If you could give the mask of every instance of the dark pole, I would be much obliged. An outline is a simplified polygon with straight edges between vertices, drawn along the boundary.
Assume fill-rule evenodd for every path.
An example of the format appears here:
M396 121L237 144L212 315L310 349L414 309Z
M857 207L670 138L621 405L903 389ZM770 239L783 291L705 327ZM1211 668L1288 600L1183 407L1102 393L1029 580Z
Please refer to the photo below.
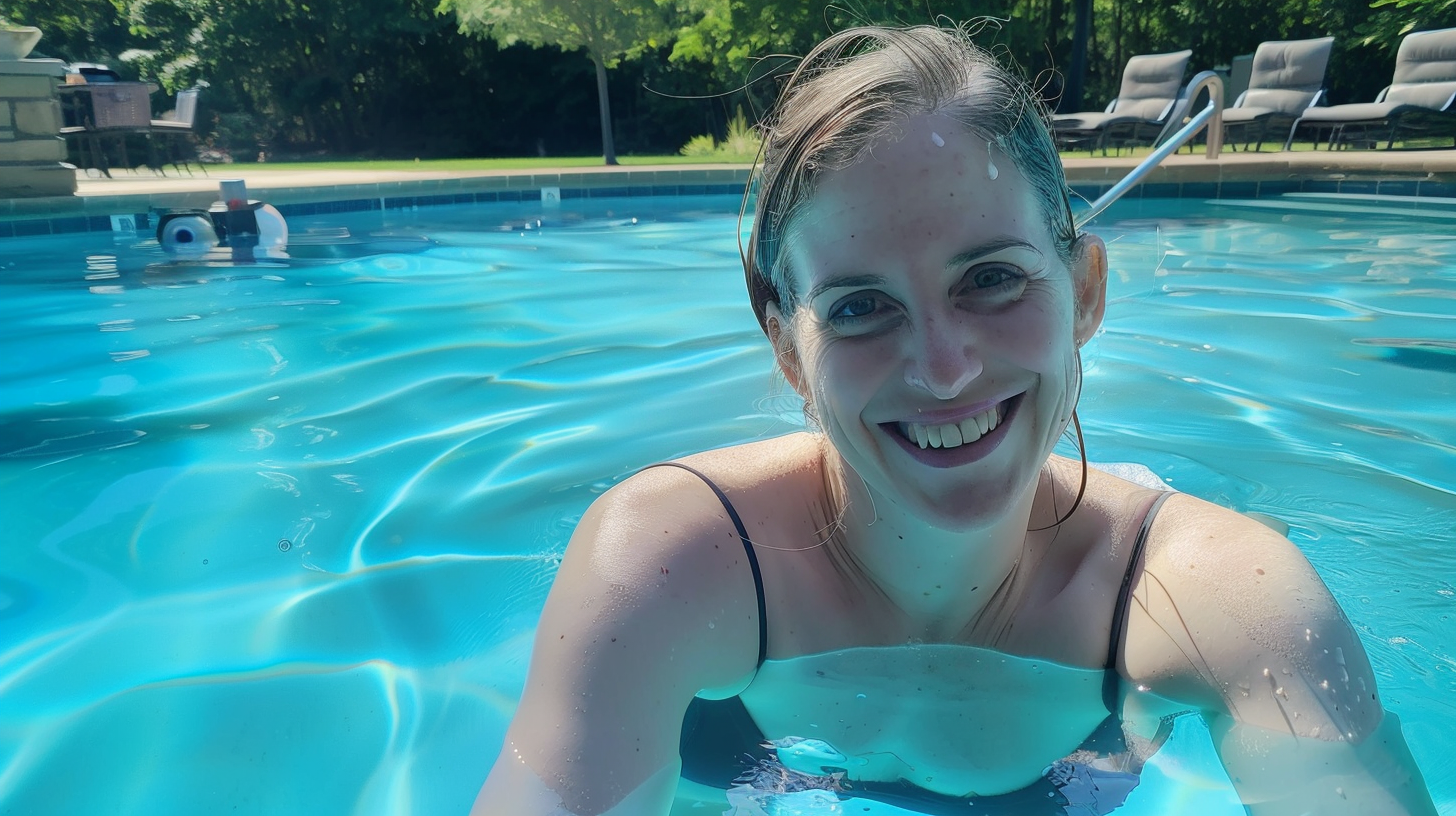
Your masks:
M1074 0L1074 28L1071 61L1063 98L1064 104L1058 108L1064 111L1075 112L1083 109L1082 99L1087 67L1087 53L1090 36L1092 9L1092 0Z
M596 71L602 141L605 165L618 165L612 133L612 124L608 91L606 71L603 60L594 54L592 58Z

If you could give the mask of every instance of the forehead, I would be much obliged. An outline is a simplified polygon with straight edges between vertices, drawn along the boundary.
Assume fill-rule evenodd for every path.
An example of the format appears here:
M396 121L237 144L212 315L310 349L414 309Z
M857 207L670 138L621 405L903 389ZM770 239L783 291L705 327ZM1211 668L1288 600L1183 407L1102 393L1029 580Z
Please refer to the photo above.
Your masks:
M900 128L873 144L853 166L823 174L814 193L793 222L789 251L797 275L811 279L874 265L877 275L895 267L939 266L975 247L1006 240L1029 242L1049 258L1055 256L1052 235L1030 185L1007 153L953 120L942 116L919 116L905 121Z

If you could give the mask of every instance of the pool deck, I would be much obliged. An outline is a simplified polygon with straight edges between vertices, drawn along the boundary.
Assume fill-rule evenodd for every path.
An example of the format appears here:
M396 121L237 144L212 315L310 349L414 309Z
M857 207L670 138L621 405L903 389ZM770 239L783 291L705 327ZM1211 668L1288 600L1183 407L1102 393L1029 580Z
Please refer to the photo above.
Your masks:
M115 217L186 208L204 208L216 199L219 179L243 178L254 197L299 212L390 208L494 200L539 200L544 188L558 188L561 198L718 193L740 190L749 177L749 166L724 164L596 167L479 171L386 171L364 170L290 171L284 165L211 165L188 176L169 167L166 177L146 171L117 171L113 179L90 177L79 171L76 196L2 199L0 203L0 237L111 229ZM1456 198L1456 149L1411 151L1224 152L1216 161L1187 152L1170 157L1128 195L1135 197L1245 198L1303 192ZM1068 181L1079 194L1091 199L1138 165L1137 156L1065 159Z

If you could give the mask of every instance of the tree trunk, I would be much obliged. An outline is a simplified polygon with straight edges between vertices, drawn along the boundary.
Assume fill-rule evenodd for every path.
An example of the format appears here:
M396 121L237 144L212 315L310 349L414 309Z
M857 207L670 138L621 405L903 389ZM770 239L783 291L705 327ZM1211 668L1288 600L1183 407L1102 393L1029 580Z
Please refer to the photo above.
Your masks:
M1074 24L1071 60L1064 98L1070 111L1079 111L1083 110L1082 99L1087 69L1087 55L1092 13L1092 0L1074 0Z
M605 165L618 165L612 133L612 123L606 71L603 60L593 53L592 58L596 71L603 153Z

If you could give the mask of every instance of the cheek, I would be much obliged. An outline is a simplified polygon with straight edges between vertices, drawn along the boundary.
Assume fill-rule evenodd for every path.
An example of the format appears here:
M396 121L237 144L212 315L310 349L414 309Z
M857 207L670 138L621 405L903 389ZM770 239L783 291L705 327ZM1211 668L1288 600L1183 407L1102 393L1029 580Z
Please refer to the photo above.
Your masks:
M881 383L884 365L895 358L894 350L885 348L883 343L860 340L813 340L807 341L804 357L810 392L821 422L827 425L845 417L856 416L862 411Z
M1025 308L1003 320L996 321L987 327L987 340L993 347L1002 349L1011 362L1021 368L1046 374L1054 373L1062 369L1068 348L1073 347L1070 317L1059 310L1030 302Z

